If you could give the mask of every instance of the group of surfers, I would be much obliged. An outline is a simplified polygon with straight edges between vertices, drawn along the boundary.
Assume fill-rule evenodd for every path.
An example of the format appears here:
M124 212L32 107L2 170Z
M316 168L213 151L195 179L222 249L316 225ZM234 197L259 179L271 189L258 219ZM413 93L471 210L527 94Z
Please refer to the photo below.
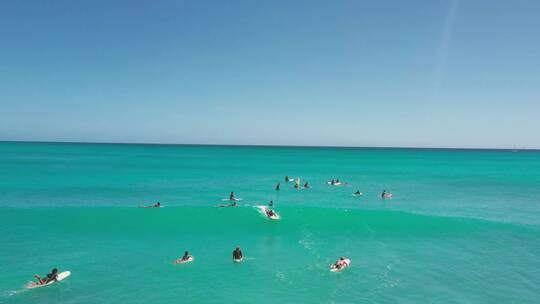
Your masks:
M230 192L229 197L230 204L219 206L222 207L237 207L237 203L238 199L235 196L234 192ZM140 204L139 208L158 208L162 207L161 202L156 202L155 204L144 206ZM300 183L300 179L292 179L285 175L285 181L287 182L291 181L295 181L295 188L299 188ZM385 190L383 190L380 196L383 199L390 199L393 195ZM328 183L331 185L337 185L341 184L340 179L333 179ZM353 193L354 196L360 196L364 194L358 190ZM273 210L267 208L267 215L272 216L274 212ZM311 187L307 181L302 188L307 189ZM278 183L275 188L276 192L280 190L280 183ZM273 203L271 200L268 204L269 208L273 206Z
M173 262L175 264L182 264L194 260L194 256L189 253L189 251L185 251L184 256L183 254L182 258L178 259ZM233 251L232 253L232 257L233 261L240 261L243 259L243 255L242 251L238 245Z
M348 266L349 266L350 260L349 260L344 257L340 257L336 262L331 265L331 269L335 269L340 270ZM186 250L182 258L178 259L173 262L175 264L182 264L188 262L190 262L194 260L194 256L192 255L187 251ZM243 253L239 246L238 246L233 250L232 254L232 258L234 262L239 262L243 260Z

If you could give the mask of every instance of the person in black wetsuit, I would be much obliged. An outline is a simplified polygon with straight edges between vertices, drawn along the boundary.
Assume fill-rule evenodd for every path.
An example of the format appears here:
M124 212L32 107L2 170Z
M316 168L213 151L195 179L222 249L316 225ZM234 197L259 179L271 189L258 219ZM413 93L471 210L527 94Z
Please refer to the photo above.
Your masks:
M272 207L273 205L273 201L271 200L268 204L269 207Z
M280 183L278 183L275 188L276 191L279 191L280 189Z
M243 254L240 248L241 247L236 247L236 248L233 252L233 259L235 260L239 260L243 258Z

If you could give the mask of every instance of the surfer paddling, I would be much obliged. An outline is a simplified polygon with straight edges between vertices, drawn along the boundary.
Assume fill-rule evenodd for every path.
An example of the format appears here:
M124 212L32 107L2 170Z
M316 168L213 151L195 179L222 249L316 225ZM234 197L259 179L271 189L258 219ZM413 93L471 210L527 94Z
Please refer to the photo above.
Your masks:
M348 267L350 264L350 260L344 257L340 257L334 264L332 264L330 268L332 272L334 272L342 270L344 268Z
M160 202L156 202L156 203L152 205L144 206L142 205L138 207L142 208L160 208L161 206Z

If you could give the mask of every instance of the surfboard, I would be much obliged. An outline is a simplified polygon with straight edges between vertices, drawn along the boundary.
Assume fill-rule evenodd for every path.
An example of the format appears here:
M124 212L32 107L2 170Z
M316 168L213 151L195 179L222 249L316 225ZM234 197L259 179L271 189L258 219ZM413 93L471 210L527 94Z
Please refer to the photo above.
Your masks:
M57 279L49 282L45 284L39 284L36 282L29 282L26 286L27 289L31 289L48 286L63 280L69 276L70 276L71 272L69 271L66 271L62 272L57 275Z

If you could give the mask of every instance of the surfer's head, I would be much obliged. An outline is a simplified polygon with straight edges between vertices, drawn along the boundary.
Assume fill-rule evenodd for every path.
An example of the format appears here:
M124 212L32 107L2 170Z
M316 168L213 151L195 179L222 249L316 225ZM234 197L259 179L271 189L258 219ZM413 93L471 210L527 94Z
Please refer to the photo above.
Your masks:
M53 268L52 271L53 274L55 274L59 271L58 270L57 268Z

